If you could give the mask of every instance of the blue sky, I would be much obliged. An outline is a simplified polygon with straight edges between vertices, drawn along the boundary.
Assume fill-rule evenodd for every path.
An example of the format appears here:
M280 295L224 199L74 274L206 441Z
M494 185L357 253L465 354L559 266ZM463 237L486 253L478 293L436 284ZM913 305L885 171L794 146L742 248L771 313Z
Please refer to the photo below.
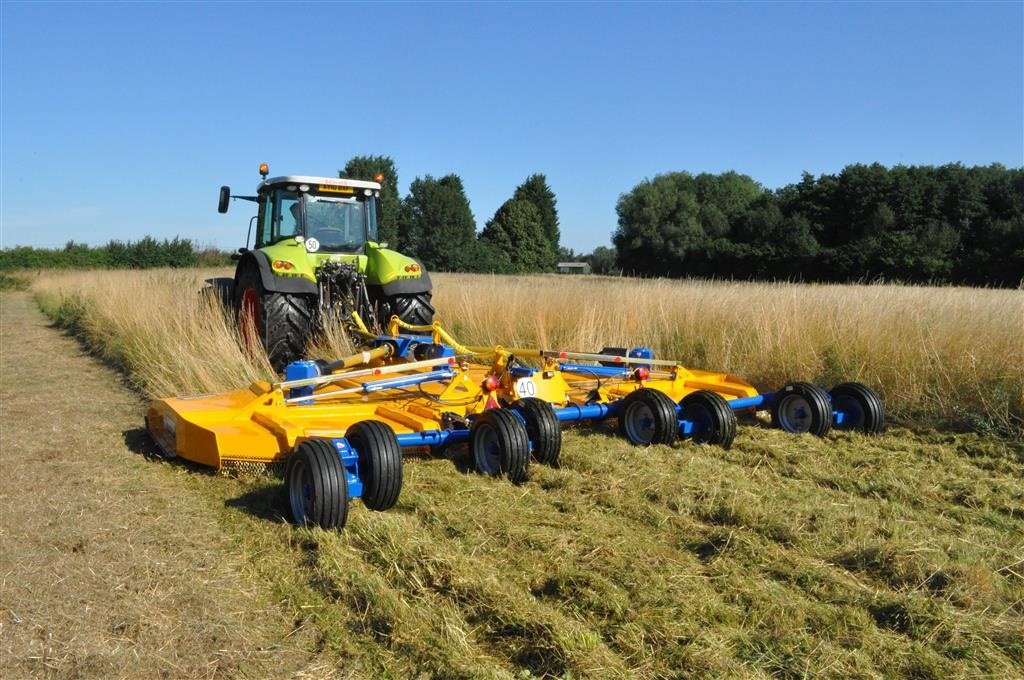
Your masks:
M228 249L244 243L248 215L239 203L225 216L214 210L220 184L250 194L258 181L257 163L270 162L272 174L334 175L353 154L385 154L396 160L403 196L415 176L461 175L479 230L528 174L543 172L557 196L564 245L583 252L610 242L617 198L645 178L671 171L746 173L770 189L798 181L802 172L832 173L853 162L1024 166L1024 3L713 3L430 4L426 3L22 3L5 0L0 5L0 195L1 245L61 246L69 239L88 243L179 236Z

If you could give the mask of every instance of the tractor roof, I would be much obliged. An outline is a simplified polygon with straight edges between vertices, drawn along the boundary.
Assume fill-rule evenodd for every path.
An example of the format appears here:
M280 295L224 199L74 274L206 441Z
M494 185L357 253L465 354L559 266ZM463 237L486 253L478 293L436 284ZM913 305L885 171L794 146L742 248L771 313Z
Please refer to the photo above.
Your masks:
M334 178L310 176L289 175L270 178L260 182L257 187L257 192L269 187L283 184L308 185L312 188L316 185L340 186L378 190L382 187L376 182L351 179Z

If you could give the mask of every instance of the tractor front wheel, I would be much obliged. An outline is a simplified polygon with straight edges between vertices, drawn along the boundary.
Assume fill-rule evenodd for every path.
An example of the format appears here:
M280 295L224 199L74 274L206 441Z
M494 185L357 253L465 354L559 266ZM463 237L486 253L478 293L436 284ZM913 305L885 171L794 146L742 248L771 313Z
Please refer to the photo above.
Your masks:
M242 272L235 285L236 303L241 333L245 345L250 352L264 350L274 370L279 371L287 364L304 356L307 343L314 327L315 302L308 296L269 292L264 289L259 272L250 268Z

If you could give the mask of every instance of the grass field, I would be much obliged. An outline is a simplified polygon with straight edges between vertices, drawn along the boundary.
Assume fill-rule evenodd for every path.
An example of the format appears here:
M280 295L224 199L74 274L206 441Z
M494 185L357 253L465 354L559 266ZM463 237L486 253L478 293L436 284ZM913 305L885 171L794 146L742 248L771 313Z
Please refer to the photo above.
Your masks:
M644 344L700 367L732 371L767 389L797 377L829 383L851 377L880 389L899 424L878 438L836 432L824 440L795 437L754 424L742 428L731 451L688 443L637 449L610 435L609 427L567 430L561 469L531 466L531 481L519 487L473 475L462 458L409 458L402 496L394 510L376 514L356 505L344 533L295 528L280 520L279 482L269 477L219 478L201 488L224 508L217 520L256 574L296 616L296 626L315 638L315 653L340 675L358 677L806 677L1024 677L1024 446L1017 437L1024 400L1024 291L824 286L438 275L435 280L438 311L462 340L583 348ZM151 396L234 388L270 370L258 357L244 356L229 322L195 295L202 272L56 274L33 282L39 303ZM166 471L164 484L180 484L180 463L152 463ZM949 425L975 427L974 433L955 433Z

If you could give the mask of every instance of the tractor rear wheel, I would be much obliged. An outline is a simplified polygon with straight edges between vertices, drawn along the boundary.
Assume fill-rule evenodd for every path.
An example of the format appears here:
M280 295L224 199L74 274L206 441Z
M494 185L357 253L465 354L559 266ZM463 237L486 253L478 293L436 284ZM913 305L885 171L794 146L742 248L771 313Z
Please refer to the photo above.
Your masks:
M775 394L774 403L771 410L772 425L792 434L810 433L820 437L826 436L832 426L832 410L828 396L822 388L806 382L790 382Z
M396 315L405 323L413 325L424 326L432 324L435 310L431 303L431 291L417 293L392 295L388 299L389 315ZM386 325L386 318L382 320Z
M348 502L348 487L344 466L336 450L329 441L321 439L310 439L301 443L288 459L285 480L291 514L296 523L302 525L315 525L328 529L344 527L347 520Z
M491 409L485 411L474 420L470 430L470 450L478 472L491 476L506 474L515 485L527 481L530 454L528 433L525 426L518 416L508 410L498 409Z
M694 423L694 430L691 438L698 443L706 443L720 446L726 449L730 449L736 434L737 424L735 415L728 403L721 395L709 390L701 390L685 396L679 403L682 410L682 418Z
M394 432L390 426L379 421L359 421L348 429L345 436L358 455L359 475L363 483L362 502L368 509L382 511L391 508L397 501L401 490L403 478L403 462L401 448Z
M562 441L561 428L556 414L550 403L534 397L527 397L517 401L511 408L523 418L532 448L533 457L540 463L553 467L557 467Z
M665 394L652 388L642 388L631 393L624 398L618 420L619 433L635 445L644 446L655 444L670 444L678 438L678 423L675 403Z
M307 344L314 327L315 302L307 296L268 292L264 288L258 271L249 267L241 273L235 286L236 304L243 340L250 352L264 350L274 370L279 372L287 364L304 356Z
M885 411L881 399L873 390L858 382L841 383L831 389L829 393L832 400L832 405L834 409L843 413L844 417L841 424L835 425L838 430L858 430L867 434L877 434L885 431Z

